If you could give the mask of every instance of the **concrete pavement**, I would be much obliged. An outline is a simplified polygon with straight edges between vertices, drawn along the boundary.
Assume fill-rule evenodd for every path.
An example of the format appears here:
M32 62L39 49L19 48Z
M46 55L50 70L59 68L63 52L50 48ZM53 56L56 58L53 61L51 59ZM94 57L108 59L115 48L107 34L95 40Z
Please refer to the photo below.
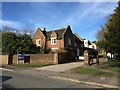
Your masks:
M19 74L27 75L36 76L34 77L39 77L43 76L56 79L63 80L67 81L81 84L85 84L95 86L106 88L115 88L113 89L117 88L116 89L120 87L119 82L118 84L119 79L118 77L110 76L112 77L100 76L95 76L83 74L75 74L68 72L64 71L66 72L59 72L49 71L41 70L37 70L34 68L28 68L24 69L20 69L13 71Z
M42 70L47 71L60 72L64 72L71 69L79 67L82 67L84 63L83 61L79 61L81 62L76 62L63 64L53 65L44 67L36 68L36 70Z
M62 80L66 80L72 82L86 84L97 86L103 87L106 88L117 88L115 89L119 88L120 90L119 77L115 76L94 76L87 74L89 75L85 74L74 74L68 71L71 69L78 67L83 67L83 63L77 62L74 63L71 63L56 65L49 66L40 68L22 68L14 69L16 72L22 74L22 73L25 74L37 76L39 77L40 76L48 76L46 77L54 78ZM87 66L91 68L95 68L96 68L96 64L94 67L92 66ZM102 64L100 63L105 63L105 62L101 60L102 62L99 63Z

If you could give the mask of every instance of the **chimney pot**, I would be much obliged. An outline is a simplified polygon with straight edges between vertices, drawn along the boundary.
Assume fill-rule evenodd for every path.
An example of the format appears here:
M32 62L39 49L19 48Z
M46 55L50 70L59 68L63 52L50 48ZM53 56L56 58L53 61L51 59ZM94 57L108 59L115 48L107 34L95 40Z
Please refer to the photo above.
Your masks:
M44 28L44 31L46 31L46 28Z

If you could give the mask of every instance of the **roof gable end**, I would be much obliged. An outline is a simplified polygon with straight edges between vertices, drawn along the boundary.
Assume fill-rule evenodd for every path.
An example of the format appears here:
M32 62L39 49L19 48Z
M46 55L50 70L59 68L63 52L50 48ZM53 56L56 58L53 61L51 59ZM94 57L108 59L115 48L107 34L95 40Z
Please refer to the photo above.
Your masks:
M45 36L40 28L37 28L37 29L33 37L33 38L38 34L36 33L40 33L42 36L46 37Z

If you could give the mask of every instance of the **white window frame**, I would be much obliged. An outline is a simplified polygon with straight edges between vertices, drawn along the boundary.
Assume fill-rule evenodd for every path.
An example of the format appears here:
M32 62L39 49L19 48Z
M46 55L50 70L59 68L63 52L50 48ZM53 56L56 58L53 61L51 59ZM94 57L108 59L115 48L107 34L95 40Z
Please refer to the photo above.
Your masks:
M57 51L59 49L57 48L51 48L52 51Z
M56 38L51 38L51 45L53 45L57 44L57 38L55 37ZM55 41L56 39L56 43Z
M36 39L36 46L40 46L41 48L41 39Z

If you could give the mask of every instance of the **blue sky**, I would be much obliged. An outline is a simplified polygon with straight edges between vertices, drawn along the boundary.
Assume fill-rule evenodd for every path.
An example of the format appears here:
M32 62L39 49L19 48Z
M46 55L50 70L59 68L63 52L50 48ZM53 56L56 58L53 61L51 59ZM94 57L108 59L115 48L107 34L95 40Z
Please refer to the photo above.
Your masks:
M5 25L6 25L12 28L18 29L19 28L20 30L26 26L27 25L32 26L34 29L34 33L36 30L36 28L40 27L42 30L44 27L48 30L47 31L61 28L66 27L69 25L71 26L73 32L78 34L81 38L85 38L91 41L97 40L96 39L96 32L101 29L101 25L102 27L107 21L110 16L114 11L115 7L117 6L117 2L3 2L2 5L2 21L1 19L3 27Z

